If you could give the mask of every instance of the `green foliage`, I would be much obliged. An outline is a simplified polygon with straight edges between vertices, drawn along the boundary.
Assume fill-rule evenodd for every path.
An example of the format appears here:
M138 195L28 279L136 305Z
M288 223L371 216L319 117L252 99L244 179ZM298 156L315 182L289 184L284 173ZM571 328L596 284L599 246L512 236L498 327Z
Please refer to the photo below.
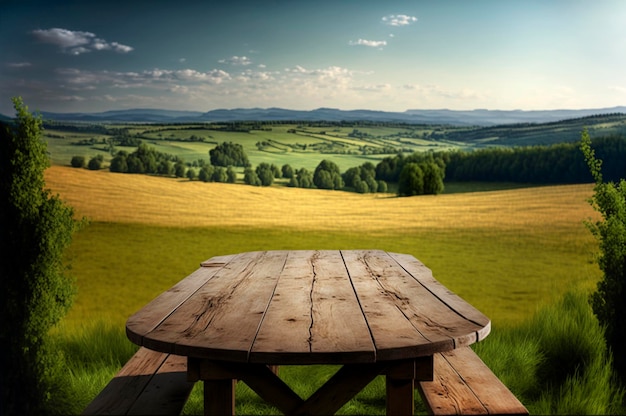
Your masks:
M181 178L185 177L185 166L183 162L182 161L178 161L174 166L174 174L177 178Z
M339 167L332 161L325 159L320 162L316 168L313 175L313 183L317 188L322 189L339 190L344 188L344 184Z
M273 166L268 163L263 162L257 166L255 172L260 181L262 186L271 186L274 180L274 172Z
M232 167L229 166L226 171L226 175L227 177L226 182L229 183L235 183L237 180L237 175L235 171Z
M613 352L615 359L615 368L622 379L626 380L626 327L624 323L626 319L626 250L626 179L621 179L618 184L611 182L603 182L602 161L596 158L587 131L583 131L580 146L588 165L590 172L596 183L594 188L595 192L590 202L595 209L602 214L602 219L593 223L587 223L591 231L598 240L600 252L598 264L603 274L602 280L598 283L597 290L591 297L591 302L594 312L602 325L606 326L606 340Z
M429 194L436 195L443 192L444 186L445 164L441 158L434 159L431 154L419 157L411 156L407 158L400 158L395 164L396 167L402 166L398 179L398 196L409 196Z
M49 414L55 411L55 400L62 400L63 391L58 379L63 369L62 357L51 347L48 334L53 326L59 322L69 309L75 292L73 281L66 276L63 255L77 226L73 218L73 210L45 189L44 172L48 166L47 147L42 138L42 121L30 114L20 98L13 99L17 117L14 125L0 124L0 250L4 258L0 264L0 276L3 282L1 309L0 342L4 349L1 359L0 377L2 414Z
M230 166L237 166L246 167L250 166L247 155L245 153L242 145L231 142L224 142L209 151L211 164L215 166L221 166L225 167Z
M398 186L398 196L411 196L424 194L424 174L421 166L416 163L407 163L402 169L399 177Z
M547 146L540 146L508 148L490 148L477 150L472 152L456 151L441 155L446 159L446 176L449 180L478 181L494 181L536 183L586 183L592 180L587 166L577 143L564 143ZM612 136L594 139L594 144L600 156L605 162L605 170L606 178L611 181L616 181L626 176L626 138L622 136Z
M71 166L77 168L84 168L86 165L86 161L84 156L73 156L71 160Z
M262 184L261 180L257 174L256 171L249 167L244 170L244 183L254 186L261 186Z
M141 143L133 153L129 154L125 151L118 151L115 156L111 161L109 168L110 172L127 173L134 173L157 174L165 176L171 176L174 172L174 168L171 163L181 164L182 162L178 157L167 153L159 152L145 144Z
M620 406L624 393L613 377L611 369L611 357L607 352L603 336L603 329L591 310L585 294L578 292L566 292L558 302L542 308L529 320L519 326L498 331L494 330L486 340L475 345L474 349L492 370L520 399L529 409L531 414L615 414L620 412Z
M361 193L365 193L386 192L387 189L385 181L376 181L376 167L371 162L367 162L360 166L350 168L344 173L342 175L346 187L353 187L356 192ZM379 191L379 189L384 189L383 191ZM384 182L384 186L380 184Z
M290 179L294 177L294 171L292 167L288 164L284 164L281 169L282 177Z
M100 170L102 167L103 160L104 160L102 155L98 155L91 158L87 166L89 170Z

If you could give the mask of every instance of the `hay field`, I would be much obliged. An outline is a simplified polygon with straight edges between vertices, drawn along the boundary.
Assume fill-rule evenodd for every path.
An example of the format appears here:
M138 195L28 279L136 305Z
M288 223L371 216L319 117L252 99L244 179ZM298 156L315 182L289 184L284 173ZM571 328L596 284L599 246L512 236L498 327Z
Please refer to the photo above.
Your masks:
M392 195L370 194L363 195L348 192L277 187L263 188L239 184L205 183L180 179L114 173L57 166L52 166L46 172L46 185L76 209L78 215L85 216L94 221L128 223L181 227L231 226L240 227L283 227L298 230L319 230L375 232L407 232L417 229L463 229L482 228L516 230L550 227L568 227L587 218L595 218L596 214L586 201L592 194L592 185L551 186L504 191L484 192L401 198Z

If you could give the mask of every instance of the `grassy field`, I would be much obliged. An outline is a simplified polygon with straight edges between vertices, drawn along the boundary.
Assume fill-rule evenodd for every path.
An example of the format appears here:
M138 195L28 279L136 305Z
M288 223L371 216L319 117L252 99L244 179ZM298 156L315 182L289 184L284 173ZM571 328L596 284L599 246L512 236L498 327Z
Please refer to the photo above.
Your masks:
M75 208L77 215L87 217L92 222L76 235L68 255L79 290L75 305L67 319L67 325L77 326L94 319L104 319L122 327L126 318L158 294L197 268L200 262L216 255L252 250L281 249L373 248L412 254L432 269L436 278L489 316L496 327L517 324L532 315L539 306L552 302L569 289L580 288L586 291L593 289L600 273L593 261L596 243L582 222L597 215L586 201L592 194L592 185L560 186L402 198L392 196L276 187L264 188L214 183L203 183L141 175L127 175L54 166L46 171L46 185Z

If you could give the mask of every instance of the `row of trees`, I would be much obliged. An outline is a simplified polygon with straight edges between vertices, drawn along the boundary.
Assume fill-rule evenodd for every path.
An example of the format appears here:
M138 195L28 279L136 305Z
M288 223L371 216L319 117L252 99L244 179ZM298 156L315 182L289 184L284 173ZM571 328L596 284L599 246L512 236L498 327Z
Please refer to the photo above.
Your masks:
M492 181L534 183L552 183L556 184L571 183L585 183L593 180L577 143L565 143L556 145L510 148L492 148L469 152L457 151L437 154L446 162L446 179L454 181ZM626 138L619 136L613 136L594 139L593 144L599 158L603 159L603 173L606 180L615 181L626 176Z
M272 164L262 163L254 169L250 164L242 145L224 142L210 151L210 165L203 161L195 162L200 171L193 170L178 157L157 151L141 143L134 152L118 151L109 166L112 172L154 174L220 182L235 182L237 176L232 167L244 167L244 183L257 186L271 186L277 178L289 179L288 185L292 187L327 189L333 190L348 189L361 193L374 192L388 192L388 183L397 183L397 195L404 196L441 193L444 189L444 178L453 181L486 181L536 183L584 183L592 180L584 159L576 143L514 148L490 148L469 152L460 151L444 152L413 153L406 157L403 153L382 159L377 165L367 162L360 166L350 168L343 174L334 162L323 159L312 173L305 168L297 169L285 164L281 169ZM606 180L613 181L626 176L626 137L613 137L594 139L594 148L603 162L603 173ZM89 169L100 169L104 158L97 155L86 164ZM77 156L72 159L72 166L85 167L86 163L84 157Z

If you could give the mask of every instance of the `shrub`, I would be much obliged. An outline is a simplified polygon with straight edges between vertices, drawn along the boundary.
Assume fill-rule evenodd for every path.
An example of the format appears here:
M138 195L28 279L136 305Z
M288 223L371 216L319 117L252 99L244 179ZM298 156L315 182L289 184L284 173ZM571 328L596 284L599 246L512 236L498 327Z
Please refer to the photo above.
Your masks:
M84 156L73 156L71 160L71 166L75 168L84 168L86 164L86 161Z
M596 210L602 214L602 219L594 223L588 223L590 230L598 240L600 245L600 255L598 259L599 266L603 273L603 278L598 284L596 292L592 294L591 301L594 312L602 325L606 326L605 336L608 343L613 352L615 359L614 365L621 378L626 380L626 321L626 255L626 179L621 179L619 184L603 182L603 178L601 169L602 161L595 158L594 151L591 147L591 141L586 129L582 134L580 146L595 182L594 194L590 202Z
M98 155L91 158L87 166L89 170L98 170L102 168L102 164L104 159L102 155Z
M44 172L49 164L46 142L42 140L42 120L31 115L21 99L15 97L13 101L17 114L16 123L12 125L0 124L0 251L4 259L0 263L0 276L2 280L0 342L4 350L0 357L0 414L41 414L62 413L55 401L63 401L64 385L59 380L65 370L61 354L52 348L49 335L51 328L61 320L71 305L75 291L73 282L65 273L67 269L63 262L63 255L78 224L73 220L73 209L45 189Z

